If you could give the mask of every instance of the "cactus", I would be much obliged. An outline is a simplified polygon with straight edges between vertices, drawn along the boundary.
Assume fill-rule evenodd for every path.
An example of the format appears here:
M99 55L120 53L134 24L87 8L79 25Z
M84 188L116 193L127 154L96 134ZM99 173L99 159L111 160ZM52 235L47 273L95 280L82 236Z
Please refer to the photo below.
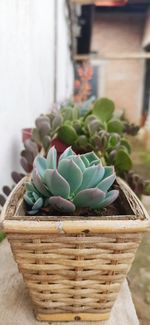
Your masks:
M73 213L78 209L82 208L101 209L112 203L117 198L119 193L118 190L112 190L108 191L116 179L116 175L113 166L109 166L103 167L100 160L93 151L92 152L80 155L76 155L70 147L66 149L57 162L57 153L55 147L52 147L49 151L46 159L40 155L35 158L31 183L27 183L26 188L26 192L24 196L24 199L28 206L29 214L36 214L41 208L45 208L49 210L55 210L61 213Z

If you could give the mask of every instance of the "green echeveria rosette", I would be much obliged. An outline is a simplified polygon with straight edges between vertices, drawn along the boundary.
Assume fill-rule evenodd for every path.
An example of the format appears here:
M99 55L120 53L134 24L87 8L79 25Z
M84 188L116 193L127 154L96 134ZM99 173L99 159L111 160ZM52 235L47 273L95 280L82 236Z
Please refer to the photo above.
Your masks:
M57 162L57 153L55 147L52 147L48 153L47 158L45 158L40 155L37 156L34 161L31 183L27 183L26 188L26 192L23 198L30 208L28 212L31 214L35 214L42 208L46 208L52 210L60 211L60 213L72 213L77 209L83 208L100 209L105 207L113 202L117 198L119 193L118 190L114 190L108 191L116 179L116 175L113 166L109 166L103 167L99 159L94 152L78 155L76 155L70 147L66 149Z

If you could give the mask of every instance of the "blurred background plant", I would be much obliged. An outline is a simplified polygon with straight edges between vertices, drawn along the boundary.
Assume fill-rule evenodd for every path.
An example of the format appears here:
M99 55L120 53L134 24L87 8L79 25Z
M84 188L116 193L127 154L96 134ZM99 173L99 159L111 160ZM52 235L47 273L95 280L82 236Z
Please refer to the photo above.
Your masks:
M29 133L27 138L23 136L24 148L21 152L20 157L20 162L23 172L12 171L11 175L14 183L17 183L24 175L32 172L34 159L41 150L44 157L51 146L55 145L59 156L68 146L72 146L74 151L77 153L85 153L93 150L102 160L105 165L114 165L117 174L126 180L139 197L143 194L150 195L150 182L146 177L146 181L138 171L133 171L133 165L132 152L130 143L132 138L136 136L139 130L139 127L127 121L123 114L116 113L114 103L110 99L102 98L97 100L93 97L91 97L83 102L77 103L70 101L66 102L60 106L60 109L55 107L49 114L39 116L35 121L35 128L33 128L31 133ZM8 186L4 186L2 190L4 194L0 194L0 203L3 207L7 196L11 192L11 188ZM146 152L142 151L139 154L147 166L150 159Z

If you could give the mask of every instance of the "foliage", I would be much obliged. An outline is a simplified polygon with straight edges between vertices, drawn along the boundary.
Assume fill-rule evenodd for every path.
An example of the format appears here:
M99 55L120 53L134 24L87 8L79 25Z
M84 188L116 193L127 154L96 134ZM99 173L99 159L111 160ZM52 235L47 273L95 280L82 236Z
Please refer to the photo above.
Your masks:
M37 214L40 209L44 207L49 210L53 210L60 211L60 213L72 213L76 210L81 208L100 209L105 207L112 203L117 197L119 193L118 190L114 190L108 191L114 182L116 177L115 171L113 166L109 166L103 167L100 160L94 152L78 155L76 155L70 147L66 149L57 161L57 152L54 146L49 151L46 158L39 155L35 158L34 163L31 182L26 184L26 192L24 196L24 199L28 206L29 210L29 214Z
M138 126L131 124L125 119L123 115L119 116L115 111L115 106L113 102L106 98L102 98L95 101L94 96L85 101L77 103L67 101L58 108L58 104L48 115L40 115L35 122L35 127L32 133L32 137L24 142L24 150L21 151L20 161L23 172L12 171L11 175L15 184L26 174L30 173L32 171L34 159L41 149L44 156L46 155L51 145L59 143L59 146L63 148L59 152L64 150L66 147L71 145L76 153L83 153L93 151L98 155L105 165L109 165L113 164L118 175L124 178L139 197L143 194L150 195L150 181L145 181L138 175L132 171L131 148L126 135L130 135L135 136L139 130ZM0 205L3 206L8 195L12 188L4 185L2 194L0 194ZM150 162L146 155L145 161Z
M4 239L6 235L4 234L6 233L0 232L0 242Z

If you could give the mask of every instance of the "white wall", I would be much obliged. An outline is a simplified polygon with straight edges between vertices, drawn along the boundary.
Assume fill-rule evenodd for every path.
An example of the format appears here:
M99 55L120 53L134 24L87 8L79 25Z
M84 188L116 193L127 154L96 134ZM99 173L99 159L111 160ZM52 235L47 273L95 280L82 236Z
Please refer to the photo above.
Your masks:
M11 184L10 174L12 170L20 171L19 158L19 154L22 146L21 139L21 128L33 126L35 118L41 113L50 110L50 105L54 99L54 75L55 71L54 66L55 23L54 19L55 15L55 0L0 0L0 146L1 150L0 161L0 168L1 172L0 179L0 188L5 184ZM58 8L62 11L58 13L59 21L59 42L57 50L60 54L60 58L57 63L57 75L58 83L57 100L61 100L71 95L72 88L73 72L67 44L68 34L64 12L64 0L58 0Z

